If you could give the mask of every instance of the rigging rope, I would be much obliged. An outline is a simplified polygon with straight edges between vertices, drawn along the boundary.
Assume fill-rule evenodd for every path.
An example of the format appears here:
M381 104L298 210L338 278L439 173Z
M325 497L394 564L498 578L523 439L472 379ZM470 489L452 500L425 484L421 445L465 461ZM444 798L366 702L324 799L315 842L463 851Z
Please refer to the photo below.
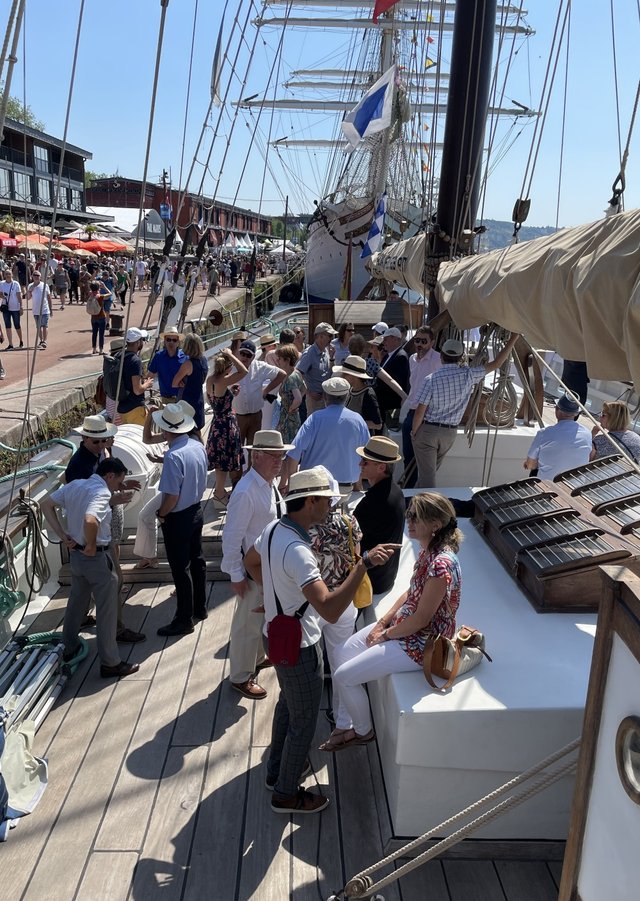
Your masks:
M182 180L184 157L185 152L188 118L189 105L190 99L195 40L198 12L198 8L199 0L195 0L192 34L187 84L183 132L180 161L178 185L182 186ZM221 19L222 22L226 13L226 3Z
M560 152L556 206L556 214L555 225L556 231L559 227L559 217L563 169L565 132L567 108L568 82L570 51L571 27L571 6L569 9L569 17L567 25L567 31L566 54L563 99L562 120L560 146Z

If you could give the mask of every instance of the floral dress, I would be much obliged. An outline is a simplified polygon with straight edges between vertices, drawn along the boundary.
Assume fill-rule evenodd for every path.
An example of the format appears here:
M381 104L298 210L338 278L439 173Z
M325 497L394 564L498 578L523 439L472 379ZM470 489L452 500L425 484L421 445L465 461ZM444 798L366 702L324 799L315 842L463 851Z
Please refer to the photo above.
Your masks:
M215 469L226 472L238 471L242 469L242 449L240 433L236 417L232 407L233 395L228 388L222 397L212 397L213 417L206 444L209 469Z
M456 626L456 614L460 602L461 584L461 571L457 556L450 548L444 547L437 551L421 550L414 567L407 598L402 606L393 617L390 626L397 624L415 613L425 584L428 578L445 578L447 585L444 597L428 626L408 636L397 639L405 652L418 664L422 667L426 638L441 635L450 638L454 637Z
M312 526L309 530L309 534L312 540L311 547L317 559L322 579L330 590L336 588L346 579L354 565L350 548L348 522L351 526L352 539L354 547L362 540L362 532L358 523L354 516L350 514L342 514L338 511L332 511L324 523Z
M295 370L285 379L280 388L281 410L279 420L276 428L282 434L283 442L286 444L292 442L301 425L299 409L294 412L290 412L290 408L294 400L294 390L297 389L304 394L304 382L299 372Z

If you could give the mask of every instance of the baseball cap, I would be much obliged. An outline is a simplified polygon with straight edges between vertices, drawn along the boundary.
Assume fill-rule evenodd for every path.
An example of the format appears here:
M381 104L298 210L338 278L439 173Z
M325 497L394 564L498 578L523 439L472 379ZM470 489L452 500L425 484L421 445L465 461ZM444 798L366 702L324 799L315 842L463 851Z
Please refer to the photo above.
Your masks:
M401 338L402 334L398 328L393 327L385 330L383 334L383 338L392 337Z
M336 335L337 331L327 322L321 322L314 328L314 335L323 334L327 334Z
M389 327L384 321L380 321L372 327L372 331L381 336Z
M453 357L461 357L464 353L464 346L462 342L456 339L448 339L443 345L440 352Z
M125 338L126 343L133 343L139 340L146 340L148 336L147 331L136 327L132 327L127 330Z

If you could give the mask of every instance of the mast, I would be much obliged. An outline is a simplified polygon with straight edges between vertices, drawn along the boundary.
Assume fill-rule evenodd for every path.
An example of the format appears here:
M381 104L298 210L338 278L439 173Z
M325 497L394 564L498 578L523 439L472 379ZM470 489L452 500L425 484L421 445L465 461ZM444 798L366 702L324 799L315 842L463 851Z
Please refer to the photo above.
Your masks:
M369 180L371 196L375 199L379 197L385 192L391 148L387 133L383 134L370 158ZM381 33L380 60L380 75L386 72L391 66L393 62L393 31L385 27ZM384 16L385 21L393 25L394 12L392 7Z
M427 248L425 272L426 287L429 291L429 319L435 316L438 310L433 291L440 262L471 250L470 235L475 224L481 179L481 162L485 125L488 112L497 0L465 0L458 3L455 14L450 76L436 219Z

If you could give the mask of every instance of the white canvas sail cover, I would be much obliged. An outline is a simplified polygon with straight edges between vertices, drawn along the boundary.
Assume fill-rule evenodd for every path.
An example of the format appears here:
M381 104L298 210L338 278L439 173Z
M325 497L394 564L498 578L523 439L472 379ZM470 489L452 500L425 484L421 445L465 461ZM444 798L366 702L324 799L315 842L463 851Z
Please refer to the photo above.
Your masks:
M633 210L580 227L563 230L556 234L440 266L436 294L441 310L447 309L457 327L467 329L491 322L522 334L534 348L556 350L563 358L586 361L589 374L593 378L631 380L640 392L640 210ZM374 256L368 268L374 274L423 292L424 240L422 236L395 245Z

